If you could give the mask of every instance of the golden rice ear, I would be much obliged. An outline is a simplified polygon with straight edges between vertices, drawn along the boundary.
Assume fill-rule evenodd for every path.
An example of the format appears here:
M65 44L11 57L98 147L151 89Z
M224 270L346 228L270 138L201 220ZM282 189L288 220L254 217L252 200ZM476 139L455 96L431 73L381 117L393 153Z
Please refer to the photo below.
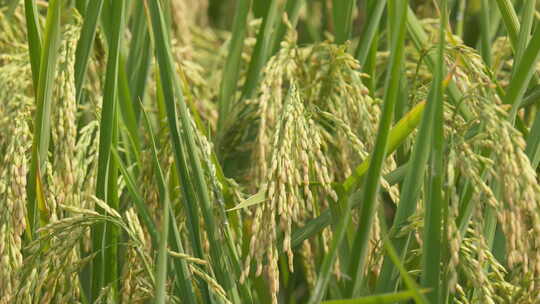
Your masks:
M450 201L453 207L453 214L459 214L455 208L465 202L465 208L460 209L462 222L451 220L448 233L454 250L460 249L462 237L467 234L468 223L479 222L483 223L487 215L498 222L505 235L510 236L506 239L507 253L506 262L519 268L526 278L536 277L538 260L536 239L530 232L536 231L539 223L537 213L540 196L536 173L525 152L525 140L522 134L514 127L509 119L508 108L503 105L500 98L494 91L494 85L482 60L475 50L457 43L449 46L447 50L448 62L454 62L452 70L452 79L467 97L461 101L467 106L472 116L472 121L465 120L458 112L455 105L449 103L445 104L445 136L448 140L449 155L447 163L448 184L455 184L458 180L457 176L465 176L470 184L467 188L471 196L467 200L459 196L456 189L448 187ZM519 282L520 288L531 289L535 285L534 280L524 279ZM457 268L462 254L452 254L451 264ZM457 286L457 273L452 272L452 286ZM506 280L498 275L499 283L490 278L495 285ZM491 295L485 290L483 299L491 299ZM480 259L470 254L469 259ZM482 236L478 234L478 238L485 242Z

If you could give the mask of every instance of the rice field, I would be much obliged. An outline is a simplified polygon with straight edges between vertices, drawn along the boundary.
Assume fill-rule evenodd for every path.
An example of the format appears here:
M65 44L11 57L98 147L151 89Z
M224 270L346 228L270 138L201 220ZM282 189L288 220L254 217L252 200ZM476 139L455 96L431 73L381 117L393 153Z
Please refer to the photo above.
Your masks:
M85 0L0 0L0 303L172 303L351 304L388 303L461 304L540 304L540 8L539 0Z

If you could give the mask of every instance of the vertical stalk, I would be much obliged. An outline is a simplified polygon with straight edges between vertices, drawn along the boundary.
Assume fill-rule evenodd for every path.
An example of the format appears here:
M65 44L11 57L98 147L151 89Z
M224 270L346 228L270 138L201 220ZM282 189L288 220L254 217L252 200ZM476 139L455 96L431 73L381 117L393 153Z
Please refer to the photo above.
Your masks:
M342 44L350 39L351 31L353 20L355 5L355 0L333 0L332 10L333 14L333 21L335 37L337 44Z
M169 39L166 33L166 25L161 6L158 1L148 1L148 5L152 23L153 35L157 60L160 67L160 77L167 113L169 128L175 152L175 158L177 169L184 165L181 160L187 159L192 176L197 200L200 204L205 222L206 231L210 247L210 256L213 263L212 267L218 282L233 296L233 300L239 301L235 281L227 270L226 265L229 256L223 254L222 245L218 238L218 227L214 216L207 185L198 153L191 122L178 77L174 69ZM182 128L182 139L185 144L187 157L181 155L181 145L179 129L177 123L177 114L176 105L178 105L180 120Z
M27 31L28 45L30 61L32 72L34 90L37 94L38 87L38 83L40 67L41 45L41 37L39 21L37 9L35 1L31 0L25 0L24 4L25 6L25 12Z
M39 228L37 219L39 218L38 211L36 207L36 195L37 179L43 180L43 174L48 157L51 125L50 117L52 104L53 100L52 96L56 72L57 57L61 33L61 14L62 6L60 0L52 0L48 6L46 22L44 33L44 39L42 49L40 46L38 30L36 23L30 26L35 33L29 35L29 45L30 57L33 62L32 67L33 73L39 69L39 76L33 75L33 79L37 80L36 99L36 109L34 123L34 133L32 145L32 154L27 187L29 224L32 234ZM33 9L26 9L27 19L37 20L36 11ZM38 52L40 58L38 63L36 57Z
M481 11L480 15L481 25L481 51L482 57L487 67L491 67L491 48L490 27L489 0L481 0Z
M374 40L376 35L379 28L380 21L384 11L386 4L386 0L377 0L369 2L368 11L368 18L361 35L355 53L355 58L359 61L362 66L365 65Z
M108 55L105 79L99 136L98 165L96 188L96 197L104 201L113 208L118 208L118 200L116 189L117 168L111 156L111 150L117 142L117 107L120 43L123 30L124 8L124 0L115 0L112 4L112 9L109 22L110 28L109 51ZM117 233L113 227L100 223L95 226L92 232L93 244L93 249L100 252L94 260L92 268L92 292L90 298L92 302L99 294L102 288L116 280L118 275L116 267ZM112 287L113 296L116 297L117 290L114 283Z
M271 49L276 36L276 27L279 22L283 8L279 0L270 0L271 2L261 28L257 36L257 40L249 66L246 78L246 82L243 89L242 98L247 99L251 98L255 92L257 86L261 75L262 70L271 53Z
M74 70L76 71L74 76L75 80L76 97L77 103L80 103L82 96L82 87L84 83L87 68L90 57L91 50L93 46L97 29L99 19L103 5L104 0L92 0L86 7L85 16L79 40L77 42Z
M234 118L230 116L230 112L234 99L234 95L236 91L240 70L241 59L247 27L247 22L251 4L251 0L240 0L237 4L236 14L234 18L231 41L227 58L223 72L223 76L221 81L218 101L218 126L217 130L224 130L225 120L234 120Z
M376 197L378 194L381 172L387 149L390 128L393 120L394 107L397 102L400 82L400 77L404 55L404 44L406 33L406 26L408 1L400 1L395 3L395 15L396 19L392 27L391 55L385 87L384 103L372 158L369 166L363 191L360 219L353 245L350 268L350 273L352 280L349 290L350 297L357 297L360 292L362 284L362 280L373 220L376 209Z
M444 62L445 32L447 9L447 5L446 0L441 0L440 8L441 12L440 21L438 52L438 58L433 83L433 100L428 102L434 103L434 108L433 131L430 169L428 174L430 182L428 193L428 198L425 202L424 229L424 240L422 260L422 286L430 289L427 296L430 303L440 303L441 296L440 292L442 288L440 284L441 265L442 231L443 190L444 168L443 154L444 144L443 121L444 123L443 110L444 95L443 86Z

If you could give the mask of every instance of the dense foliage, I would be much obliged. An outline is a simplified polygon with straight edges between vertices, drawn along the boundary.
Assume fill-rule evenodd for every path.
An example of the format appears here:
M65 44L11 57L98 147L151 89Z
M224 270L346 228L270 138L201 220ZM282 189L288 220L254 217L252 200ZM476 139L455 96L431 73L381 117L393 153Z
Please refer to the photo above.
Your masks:
M535 0L309 0L0 0L0 304L9 303L413 303L540 303L540 184L537 173L540 160L540 2Z

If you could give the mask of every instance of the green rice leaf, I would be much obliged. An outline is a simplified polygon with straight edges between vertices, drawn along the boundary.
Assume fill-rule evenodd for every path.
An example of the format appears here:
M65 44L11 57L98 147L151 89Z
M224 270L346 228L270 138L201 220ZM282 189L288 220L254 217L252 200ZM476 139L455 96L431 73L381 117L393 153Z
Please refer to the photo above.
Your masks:
M413 299L415 295L415 291L406 290L408 291L403 291L395 293L391 293L375 295L358 298L354 299L334 300L327 301L321 302L324 304L389 304L408 300Z
M266 189L262 188L255 194L251 196L237 205L233 208L227 210L228 212L246 208L255 205L259 204L265 201L266 199Z
M27 193L28 197L28 210L31 228L34 233L39 226L37 219L39 215L35 205L36 193L36 186L38 179L42 179L38 172L45 172L45 165L48 159L51 125L51 111L53 100L52 96L56 71L58 50L60 42L61 30L61 15L62 5L60 0L53 0L49 4L44 34L44 40L39 62L44 63L39 65L39 77L32 76L39 81L36 92L36 109L34 123L34 134L32 146L32 156L28 181ZM31 38L30 45L31 59L36 55L39 43L37 34ZM32 69L35 71L38 67L33 65ZM33 10L27 10L30 14Z

